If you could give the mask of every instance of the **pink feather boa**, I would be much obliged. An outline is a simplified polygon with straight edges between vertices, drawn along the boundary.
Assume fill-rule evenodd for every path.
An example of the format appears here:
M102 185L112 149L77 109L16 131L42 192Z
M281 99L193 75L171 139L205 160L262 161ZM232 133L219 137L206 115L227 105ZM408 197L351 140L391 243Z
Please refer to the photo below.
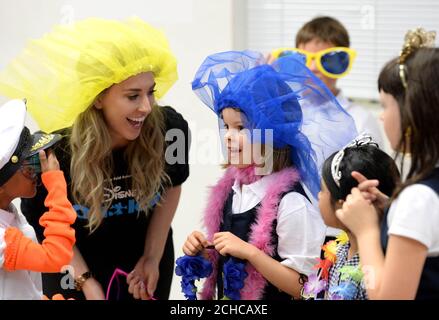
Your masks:
M268 255L273 257L275 249L271 243L271 234L274 220L277 218L277 209L280 202L281 195L287 191L298 182L300 178L298 172L292 168L287 168L283 170L272 174L276 176L268 187L265 195L258 210L256 222L252 225L249 239L249 243L253 245ZM207 230L207 237L210 242L213 238L213 235L219 231L222 222L224 205L236 179L242 184L250 184L258 180L262 177L255 174L255 168L254 166L243 169L238 169L233 167L228 168L224 175L217 184L217 185L211 188L207 206L204 215L204 224ZM241 291L241 298L244 300L259 300L262 298L267 281L263 277L251 264L247 263L246 268L248 275L244 283L244 287ZM213 271L210 277L206 279L203 289L200 295L201 299L214 299L218 271L217 267L218 253L214 250L209 250L209 258L212 262L213 266Z

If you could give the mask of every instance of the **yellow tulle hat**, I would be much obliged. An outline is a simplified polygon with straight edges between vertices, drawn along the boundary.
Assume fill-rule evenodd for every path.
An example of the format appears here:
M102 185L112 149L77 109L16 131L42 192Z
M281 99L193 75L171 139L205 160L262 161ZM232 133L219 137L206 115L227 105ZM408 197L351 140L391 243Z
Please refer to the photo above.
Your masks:
M108 20L96 18L89 18L70 25L56 26L54 30L37 40L31 40L21 54L0 73L0 94L13 98L26 98L29 111L42 130L48 132L71 126L78 114L86 110L103 90L132 76L144 72L154 72L156 87L155 97L160 99L177 80L176 59L171 52L165 34L138 18L130 18L124 21Z

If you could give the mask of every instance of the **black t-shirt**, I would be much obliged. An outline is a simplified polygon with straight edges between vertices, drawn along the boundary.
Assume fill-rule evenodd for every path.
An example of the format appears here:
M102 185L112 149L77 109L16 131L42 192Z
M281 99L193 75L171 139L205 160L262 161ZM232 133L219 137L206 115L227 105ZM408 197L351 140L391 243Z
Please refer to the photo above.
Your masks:
M55 152L60 164L60 168L64 171L68 186L69 197L78 215L74 226L76 233L76 245L84 258L89 268L105 290L109 280L115 269L119 268L128 272L132 270L143 253L147 228L150 216L139 210L131 189L131 181L128 171L128 167L123 155L123 150L113 151L114 171L112 176L113 190L106 189L104 195L105 199L111 199L111 205L104 215L104 219L96 231L90 234L87 224L88 208L81 204L74 201L70 193L70 157L68 143L68 131L63 130L65 137L56 145ZM168 150L175 151L174 159L181 161L173 164L166 164L165 170L170 178L172 186L181 185L189 175L188 154L190 141L188 125L184 118L171 107L161 107L166 119L166 130L174 139L167 141ZM39 186L36 197L29 199L22 199L21 209L31 225L35 228L39 241L43 240L43 229L38 223L39 218L45 210L44 202L47 192L43 186ZM184 142L184 156L181 151L171 147ZM157 202L159 194L151 205ZM180 157L177 156L176 152L180 152ZM175 131L170 129L180 129Z

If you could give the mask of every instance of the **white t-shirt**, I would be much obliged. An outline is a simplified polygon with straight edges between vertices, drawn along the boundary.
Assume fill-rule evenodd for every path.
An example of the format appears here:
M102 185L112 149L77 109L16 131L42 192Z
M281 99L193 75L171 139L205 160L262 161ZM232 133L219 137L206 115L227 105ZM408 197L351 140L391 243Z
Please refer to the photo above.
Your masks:
M37 242L36 236L34 230L27 222L24 216L16 210L16 208L11 204L7 211L0 209L0 300L41 300L43 295L42 288L42 282L41 273L25 270L18 270L11 272L3 269L4 257L6 246L4 236L7 228L12 227L16 227L27 237Z
M314 272L313 266L317 263L316 259L320 256L321 247L324 241L326 229L325 225L318 210L302 195L296 192L290 192L283 197L279 205L278 211L276 232L278 236L278 253L282 260L282 264L299 272L308 275ZM232 211L234 214L243 213L253 208L260 203L267 191L268 186L272 183L274 176L268 175L253 183L248 185L242 185L242 190L236 180L232 188L234 192L232 206Z
M372 137L378 144L382 149L384 146L381 131L378 120L372 113L363 107L359 105L354 104L344 96L341 89L336 97L342 107L351 115L354 120L357 130L358 134L365 133L369 133Z
M421 184L415 184L406 187L392 203L388 215L387 220L389 228L388 233L413 239L425 245L428 249L428 257L439 256L439 197L433 189Z

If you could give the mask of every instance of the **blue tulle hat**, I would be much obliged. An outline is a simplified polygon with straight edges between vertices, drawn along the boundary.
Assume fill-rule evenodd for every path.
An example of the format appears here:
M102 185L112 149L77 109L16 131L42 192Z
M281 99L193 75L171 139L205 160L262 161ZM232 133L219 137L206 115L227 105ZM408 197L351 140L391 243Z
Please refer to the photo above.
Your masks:
M293 56L287 56L279 58L272 64L267 64L261 52L248 51L231 51L218 53L208 56L198 70L192 83L192 88L202 101L221 118L221 113L224 108L231 107L239 109L245 116L245 127L249 129L271 129L273 133L273 148L291 147L291 158L295 166L300 171L303 182L315 197L320 189L320 170L323 163L326 158L357 136L357 131L352 117L343 109L329 90L304 64Z

